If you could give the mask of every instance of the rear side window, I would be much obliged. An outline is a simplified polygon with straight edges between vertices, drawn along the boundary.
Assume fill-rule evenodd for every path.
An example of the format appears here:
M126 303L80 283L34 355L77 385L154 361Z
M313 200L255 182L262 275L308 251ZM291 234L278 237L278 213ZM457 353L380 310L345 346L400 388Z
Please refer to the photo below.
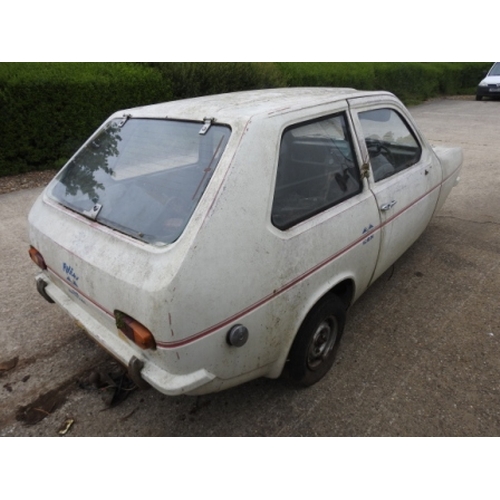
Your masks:
M277 177L272 210L272 223L280 229L286 229L359 193L363 189L345 114L337 115L291 127L285 130L281 141Z
M160 245L174 242L182 233L198 203L221 157L230 135L230 127L213 124L205 134L200 133L203 123L153 119L131 119L125 120L113 120L68 163L58 176L49 191L51 196L63 205L102 224L148 243Z
M421 156L421 147L410 128L399 114L391 109L385 108L358 113L369 155L375 182L389 177L413 165L419 161Z

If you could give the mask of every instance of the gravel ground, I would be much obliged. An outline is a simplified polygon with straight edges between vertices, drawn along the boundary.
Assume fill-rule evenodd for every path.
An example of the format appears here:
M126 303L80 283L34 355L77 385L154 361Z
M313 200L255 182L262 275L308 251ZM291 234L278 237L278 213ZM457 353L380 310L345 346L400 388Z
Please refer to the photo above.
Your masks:
M4 177L0 177L0 194L3 194L16 191L23 189L28 189L46 186L49 181L53 178L57 171L55 170L46 170L44 171L38 171Z

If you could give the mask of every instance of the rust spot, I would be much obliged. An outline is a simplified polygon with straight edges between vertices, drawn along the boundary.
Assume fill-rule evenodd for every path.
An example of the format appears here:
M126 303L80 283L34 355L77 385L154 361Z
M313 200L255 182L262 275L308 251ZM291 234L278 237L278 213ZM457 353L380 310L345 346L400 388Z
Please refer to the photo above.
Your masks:
M172 314L168 313L169 322L171 334L172 338L174 335L174 333L172 327L172 320L171 315Z

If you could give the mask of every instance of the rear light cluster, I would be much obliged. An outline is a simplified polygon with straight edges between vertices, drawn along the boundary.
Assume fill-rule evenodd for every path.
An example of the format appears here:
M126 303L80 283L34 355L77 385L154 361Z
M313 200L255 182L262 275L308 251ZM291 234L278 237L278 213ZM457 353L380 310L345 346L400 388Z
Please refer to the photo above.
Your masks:
M129 316L119 311L115 311L116 326L124 335L136 344L143 349L156 349L156 344L155 339L150 331L140 323Z
M129 316L119 311L115 311L116 327L128 338L143 349L156 349L156 342L151 332L140 323ZM30 245L29 254L32 261L43 270L47 269L47 266L42 255L37 249ZM49 302L54 302L51 298Z
M29 253L29 255L32 261L39 267L43 270L47 269L47 266L42 255L41 254L37 249L32 246L30 246Z

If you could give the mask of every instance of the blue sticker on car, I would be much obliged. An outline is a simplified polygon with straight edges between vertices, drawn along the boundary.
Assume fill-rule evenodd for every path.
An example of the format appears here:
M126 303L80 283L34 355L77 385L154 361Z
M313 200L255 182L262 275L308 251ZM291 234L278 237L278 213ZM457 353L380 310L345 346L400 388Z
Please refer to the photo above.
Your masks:
M374 227L372 224L369 224L369 226L364 228L362 232L362 234L365 234L371 231ZM363 239L363 245L367 243L373 239L374 238L374 234L370 234L364 241Z
M74 286L78 288L78 283L79 277L75 272L72 266L69 265L65 263L63 263L63 272L64 272L66 276L66 280Z

